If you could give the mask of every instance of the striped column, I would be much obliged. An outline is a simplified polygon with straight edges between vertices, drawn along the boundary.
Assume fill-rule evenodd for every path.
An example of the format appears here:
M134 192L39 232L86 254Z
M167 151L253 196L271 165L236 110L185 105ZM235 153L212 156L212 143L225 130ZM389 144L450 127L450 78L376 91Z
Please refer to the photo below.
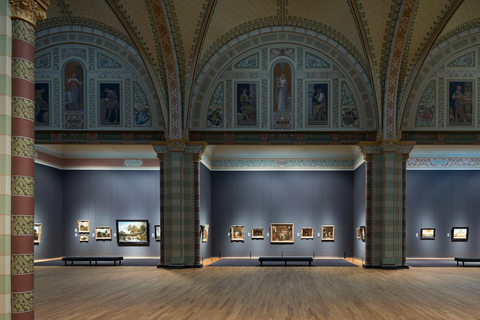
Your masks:
M7 1L1 1L0 4L0 320L11 319L11 255L11 192L11 54L12 56L11 48L12 36L10 12Z
M365 266L371 266L371 260L372 240L371 236L372 224L372 176L372 155L369 154L364 156L365 162L365 186L366 202L365 206L366 210L365 225Z
M164 177L165 172L164 171L164 155L162 154L157 154L158 160L159 158L160 172L160 224L161 228L160 245L160 264L157 266L160 267L164 265L163 257L165 256L164 251L165 251L164 242L165 244L164 237L164 232L163 227L165 224L164 220L165 212L165 205L164 207L165 199L164 192L165 188Z
M200 168L201 154L194 154L194 187L194 223L195 231L194 229L195 235L195 265L200 266L202 265L201 261L200 250L201 233L200 226Z

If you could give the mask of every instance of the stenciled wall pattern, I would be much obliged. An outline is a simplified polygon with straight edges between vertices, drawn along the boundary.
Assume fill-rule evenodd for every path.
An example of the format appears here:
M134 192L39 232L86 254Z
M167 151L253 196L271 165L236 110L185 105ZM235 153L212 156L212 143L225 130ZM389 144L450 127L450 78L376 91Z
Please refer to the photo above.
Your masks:
M153 85L141 60L133 48L129 48L129 52L114 42L98 36L86 36L73 32L68 32L62 35L48 35L37 41L35 82L35 120L36 130L68 129L81 130L85 129L106 130L142 130L163 129L163 119L158 100L153 89ZM42 46L47 42L51 46Z

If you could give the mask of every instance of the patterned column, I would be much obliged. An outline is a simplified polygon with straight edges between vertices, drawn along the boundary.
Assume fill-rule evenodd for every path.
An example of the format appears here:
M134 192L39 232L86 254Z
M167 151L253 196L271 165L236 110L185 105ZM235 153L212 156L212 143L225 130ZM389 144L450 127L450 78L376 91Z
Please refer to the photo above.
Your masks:
M12 15L12 126L11 183L11 319L34 319L34 242L33 238L34 208L34 121L35 107L34 103L35 59L35 27L37 20L45 19L49 1L33 0L9 0L9 4Z
M413 143L400 142L396 140L384 140L380 142L365 142L360 145L366 161L366 256L365 267L397 268L406 267L405 239L406 215L405 197L406 189L406 160L413 147Z
M11 233L11 137L11 26L10 11L6 1L0 2L0 319L9 319L11 310L11 274L10 265L11 243L10 239Z
M160 223L161 227L160 244L160 256L161 260L159 266L158 264L159 267L163 265L164 265L163 257L166 255L164 254L165 248L164 243L164 238L165 230L163 230L163 226L165 225L164 221L165 211L165 205L164 207L165 199L164 193L165 187L165 182L164 177L165 173L164 168L164 155L162 154L157 154L158 160L159 158L160 174Z
M162 230L161 243L161 267L196 267L201 266L200 259L200 232L199 201L200 197L199 162L207 143L191 142L182 139L180 140L171 140L153 146L159 157L163 159L163 166L161 162L161 195L163 202L161 206L161 226Z

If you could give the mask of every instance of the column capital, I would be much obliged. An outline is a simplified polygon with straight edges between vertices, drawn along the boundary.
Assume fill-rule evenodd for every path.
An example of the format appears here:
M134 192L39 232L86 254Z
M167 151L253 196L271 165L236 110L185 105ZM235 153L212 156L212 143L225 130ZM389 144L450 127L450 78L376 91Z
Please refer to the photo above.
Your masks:
M11 19L20 19L32 24L35 28L38 21L46 20L46 12L50 4L50 0L8 0L9 7L11 12Z
M185 139L168 139L167 141L154 144L153 147L159 159L163 158L163 154L174 152L181 152L195 155L195 161L198 162L200 161L208 145L206 142L196 141L188 141Z
M409 154L413 148L416 142L410 142L388 139L382 139L375 142L360 142L358 145L365 158L366 155L381 154L386 152L390 153L405 154Z

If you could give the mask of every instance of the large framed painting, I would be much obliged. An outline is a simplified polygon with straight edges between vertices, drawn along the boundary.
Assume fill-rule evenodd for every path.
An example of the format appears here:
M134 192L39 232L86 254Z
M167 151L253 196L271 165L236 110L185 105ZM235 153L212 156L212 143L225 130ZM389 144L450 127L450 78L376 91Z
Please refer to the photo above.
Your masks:
M452 230L452 241L468 241L468 235L469 227L453 227Z
M117 242L119 246L149 246L149 235L148 237L149 227L148 220L116 220L117 228Z
M79 238L80 242L88 242L89 240L89 234L87 233L83 233L85 234L79 234Z
M361 241L365 242L366 240L366 228L365 226L361 226L360 229L360 237Z
M236 102L236 108L237 112L236 117L236 125L240 127L245 126L249 126L253 127L257 126L258 102L258 83L254 82L243 82L235 84Z
M89 220L78 220L78 232L81 233L88 233L90 232L89 225Z
M474 81L471 80L467 81L460 81L448 81L448 89L449 91L448 95L449 101L448 115L449 113L448 122L448 126L471 126L473 123L473 107L474 103L473 88L475 88Z
M40 223L34 223L34 244L39 244L41 240L42 226L42 224Z
M324 241L334 241L335 235L335 229L334 225L322 225L321 230L321 240Z
M307 116L307 126L323 126L329 124L329 84L327 83L316 82L314 83L307 83L306 88L307 92L306 96Z
M111 227L95 227L95 232L96 240L111 240L112 238Z
M252 239L264 239L264 228L252 228Z
M50 82L35 82L35 125L42 125L48 126L50 121L49 122L50 106Z
M312 227L308 227L304 228L301 228L301 239L314 239L314 228Z
M161 241L161 227L160 225L156 225L154 226L155 230L155 241Z
M106 83L99 83L100 115L100 125L105 126L119 126L121 123L121 118L120 116L122 111L121 104L122 102L120 98L121 96L121 84L117 82L110 82Z
M423 240L434 240L435 238L435 228L421 228L421 235L420 239Z
M232 225L231 228L231 241L244 241L244 226L242 225Z
M202 242L207 242L208 240L209 228L209 224L205 224L204 226L203 224L202 231Z
M292 223L272 223L270 226L271 239L271 243L294 243L294 224Z

